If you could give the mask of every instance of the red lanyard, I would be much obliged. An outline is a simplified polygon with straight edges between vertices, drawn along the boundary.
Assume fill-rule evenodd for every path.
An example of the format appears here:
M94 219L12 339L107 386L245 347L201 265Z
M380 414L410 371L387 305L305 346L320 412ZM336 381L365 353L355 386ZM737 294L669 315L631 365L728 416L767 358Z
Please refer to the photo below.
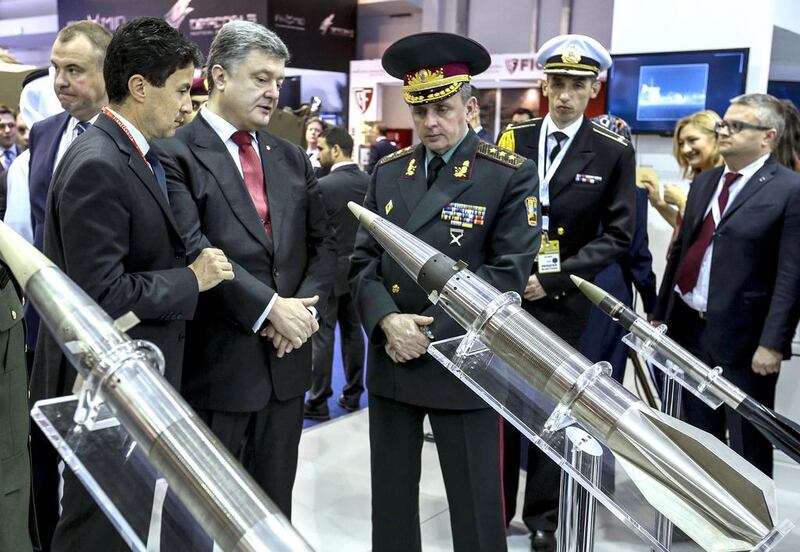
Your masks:
M136 149L142 157L147 162L144 154L139 147L130 131L120 118L115 114L111 110L104 106L102 109L102 112L116 123L127 136Z

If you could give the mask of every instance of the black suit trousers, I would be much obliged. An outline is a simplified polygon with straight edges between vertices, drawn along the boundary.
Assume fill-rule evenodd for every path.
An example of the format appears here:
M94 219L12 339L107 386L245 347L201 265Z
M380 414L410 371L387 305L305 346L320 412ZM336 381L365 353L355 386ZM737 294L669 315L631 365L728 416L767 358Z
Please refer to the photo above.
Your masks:
M347 293L339 296L330 295L321 320L319 330L312 335L313 358L312 384L309 394L309 402L317 404L325 402L333 393L331 386L335 339L335 327L338 320L340 329L342 362L346 380L342 393L346 400L356 402L364 390L365 344L360 322L351 295Z
M198 410L197 414L229 451L247 470L266 493L287 517L291 519L292 491L296 475L299 442L302 431L303 417L303 396L299 395L286 401L281 401L272 395L264 408L256 412L230 412Z
M683 417L688 423L715 436L771 478L773 471L773 448L771 443L751 424L730 408L724 405L716 409L712 409L689 392L682 390ZM680 344L711 367L720 364L714 360L714 352L708 350L703 339L706 323L687 305L675 294L673 302L673 307L668 334ZM776 386L779 374L763 376L752 371L750 359L742 359L738 364L723 367L723 376L764 406L774 408Z
M479 551L501 552L507 549L502 513L499 443L500 417L491 409L469 410L442 410L421 407L370 394L369 401L372 495L372 551L377 552L419 552L421 548L419 507L419 486L423 440L423 418L428 415L434 434L449 505L454 547L455 552Z

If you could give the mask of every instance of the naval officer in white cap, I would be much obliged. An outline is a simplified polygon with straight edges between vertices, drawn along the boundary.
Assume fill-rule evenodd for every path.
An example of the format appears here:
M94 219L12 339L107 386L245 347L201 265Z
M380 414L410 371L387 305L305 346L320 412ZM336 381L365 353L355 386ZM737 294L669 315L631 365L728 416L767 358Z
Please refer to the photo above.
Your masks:
M588 104L600 91L599 75L612 64L608 51L594 39L583 35L562 35L547 41L536 54L537 63L543 68L547 78L541 83L541 91L548 101L548 112L545 116L510 126L499 139L500 145L537 162L542 210L542 234L541 247L524 293L523 307L576 349L588 317L590 304L576 289L568 276L574 274L591 281L595 275L625 254L631 244L635 220L634 152L630 142L583 116ZM536 550L556 550L554 533L557 523L559 468L534 446L529 446L528 475L523 518L533 534L532 547ZM516 498L519 452L515 453L513 431L507 431L505 441L510 445L505 456L505 497ZM507 502L507 520L514 514L514 502Z

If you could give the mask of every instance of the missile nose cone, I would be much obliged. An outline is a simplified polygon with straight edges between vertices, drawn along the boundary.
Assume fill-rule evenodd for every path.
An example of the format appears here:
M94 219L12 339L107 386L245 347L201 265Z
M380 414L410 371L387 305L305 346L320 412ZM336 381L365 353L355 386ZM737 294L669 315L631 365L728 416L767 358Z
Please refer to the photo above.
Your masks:
M43 255L33 246L3 222L0 222L0 257L6 263L21 287L25 289L30 278L42 268L54 266L53 262Z
M605 297L609 297L609 295L601 288L586 280L574 275L570 275L570 277L573 282L584 295L594 304L599 306Z
M367 226L373 222L377 216L377 215L364 207L355 202L350 201L347 205L355 217L359 219L359 221L363 226Z

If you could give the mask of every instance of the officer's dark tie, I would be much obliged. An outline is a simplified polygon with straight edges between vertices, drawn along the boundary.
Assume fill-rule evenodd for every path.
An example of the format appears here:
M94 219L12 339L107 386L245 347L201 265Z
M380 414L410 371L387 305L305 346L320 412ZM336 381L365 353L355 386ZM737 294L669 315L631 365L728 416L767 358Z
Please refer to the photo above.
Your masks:
M716 226L713 215L713 210L710 210L704 220L700 231L688 250L679 270L677 285L683 295L695 288L704 256L707 248L712 242ZM719 213L721 218L728 203L730 186L742 175L738 173L729 172L724 175L723 186L718 198Z
M551 165L562 149L562 145L568 137L564 132L557 131L550 134L556 141L556 145L552 150L549 155L549 161L548 168L550 164Z
M428 165L427 176L427 184L428 190L432 186L438 176L439 172L446 164L442 157L436 154L430 161Z
M78 122L77 127L76 125L77 136L79 136L88 129L88 128L92 126L92 123L88 121L80 121L82 122Z
M151 148L145 156L153 171L160 189L163 192L165 199L169 202L164 168Z

